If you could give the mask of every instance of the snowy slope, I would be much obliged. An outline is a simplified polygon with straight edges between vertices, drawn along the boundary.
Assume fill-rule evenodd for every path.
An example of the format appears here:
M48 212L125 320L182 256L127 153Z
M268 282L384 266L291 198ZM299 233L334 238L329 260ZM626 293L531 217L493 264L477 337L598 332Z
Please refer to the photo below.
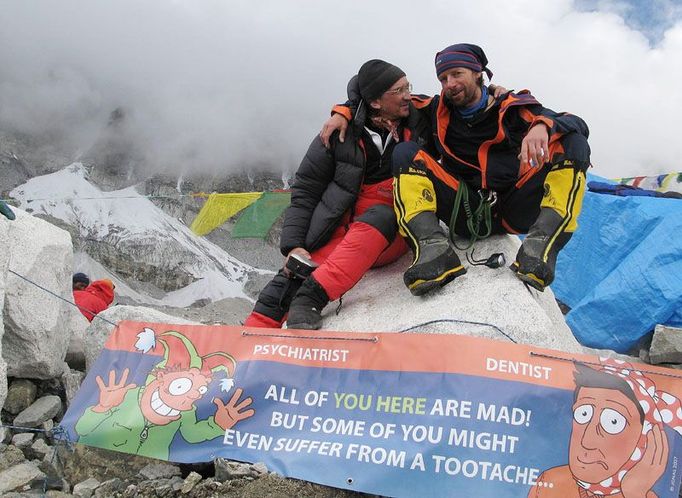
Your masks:
M188 306L200 299L214 301L230 297L248 298L243 290L249 272L269 273L249 266L242 263L211 242L194 234L181 222L167 215L132 187L120 190L105 192L88 182L86 170L81 163L74 163L55 173L31 179L11 192L11 196L21 201L21 208L36 214L41 213L53 216L77 228L82 238L103 242L140 266L153 267L159 271L188 276L191 281L188 285L168 293L162 298L149 298L144 301L179 307ZM117 287L117 292L139 300L139 294L126 286ZM93 278L107 278L94 274Z

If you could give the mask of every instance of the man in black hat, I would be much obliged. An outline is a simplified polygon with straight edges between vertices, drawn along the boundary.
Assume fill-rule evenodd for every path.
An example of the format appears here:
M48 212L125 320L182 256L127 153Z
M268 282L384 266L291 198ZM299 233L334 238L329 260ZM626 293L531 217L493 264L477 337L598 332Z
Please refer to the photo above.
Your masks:
M83 290L89 286L90 282L89 278L85 273L78 272L73 275L72 280L72 287L74 291L79 290Z
M505 93L499 96L490 95L483 81L483 72L492 77L485 54L480 47L470 44L455 44L437 53L435 59L436 73L442 87L441 94L433 97L413 96L414 105L429 115L430 126L436 139L436 156L412 142L401 143L394 149L395 203L401 235L407 237L415 253L414 261L403 277L412 294L420 295L444 285L466 272L438 220L449 225L451 238L454 233L470 238L472 243L493 233L527 233L511 267L518 278L541 291L553 281L557 255L576 229L585 186L585 173L590 164L587 124L577 116L546 109L527 91ZM343 123L342 115L350 119L349 106L335 106L335 114L322 130L323 138Z
M245 322L245 326L280 327L288 314L287 328L316 329L320 326L322 309L330 301L337 299L355 285L368 269L395 261L408 250L404 240L396 235L398 230L393 205L392 153L396 146L406 140L414 140L427 150L434 151L426 121L417 114L411 102L411 87L402 69L376 58L363 64L357 76L359 95L355 117L342 144L337 134L331 137L331 148L325 148L319 136L313 140L297 172L292 189L291 205L286 209L280 244L281 252L286 257L284 266L260 294L254 309Z

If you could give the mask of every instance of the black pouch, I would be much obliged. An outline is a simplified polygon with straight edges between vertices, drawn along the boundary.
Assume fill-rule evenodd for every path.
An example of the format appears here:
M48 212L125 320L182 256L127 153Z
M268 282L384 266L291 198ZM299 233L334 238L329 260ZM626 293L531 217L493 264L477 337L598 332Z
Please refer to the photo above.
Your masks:
M310 275L319 265L310 259L298 254L291 254L288 259L285 267L298 278L303 279L307 279Z

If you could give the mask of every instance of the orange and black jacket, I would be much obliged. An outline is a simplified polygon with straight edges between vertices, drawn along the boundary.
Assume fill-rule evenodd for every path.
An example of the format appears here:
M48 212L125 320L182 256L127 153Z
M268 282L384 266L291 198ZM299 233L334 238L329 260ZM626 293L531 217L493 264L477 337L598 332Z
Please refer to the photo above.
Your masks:
M361 105L352 123L348 128L344 143L338 141L338 132L331 136L331 148L326 150L318 135L312 142L298 169L292 186L291 203L285 212L280 244L281 253L286 256L294 247L302 247L309 251L318 249L328 242L336 228L341 225L347 212L352 210L359 195L363 183L377 183L392 176L391 154L394 141L381 157L364 127L365 115ZM413 140L428 150L434 151L428 119L411 106L410 115L403 119L398 129L402 140Z
M501 192L519 186L540 169L521 164L518 157L522 140L530 128L537 123L544 123L549 129L550 159L563 152L560 140L567 133L579 133L587 138L589 133L586 123L577 116L566 113L558 113L544 107L526 90L517 93L509 92L499 97L491 107L467 120L463 119L452 105L440 95L429 98L414 96L412 101L421 109L428 109L433 133L443 168L448 174L455 176L476 189L489 189Z
M427 116L437 151L433 156L441 162L445 175L464 181L475 189L488 189L502 192L519 187L541 169L522 164L518 157L522 140L530 128L537 123L545 123L549 129L550 139L550 160L563 151L560 140L567 133L579 133L587 138L589 134L588 126L580 117L567 113L559 113L543 107L526 89L518 93L509 92L497 98L493 105L468 120L463 119L452 105L440 95L433 96L412 95L412 103L417 111ZM342 105L333 107L333 112L340 113L350 120L353 107L352 99Z

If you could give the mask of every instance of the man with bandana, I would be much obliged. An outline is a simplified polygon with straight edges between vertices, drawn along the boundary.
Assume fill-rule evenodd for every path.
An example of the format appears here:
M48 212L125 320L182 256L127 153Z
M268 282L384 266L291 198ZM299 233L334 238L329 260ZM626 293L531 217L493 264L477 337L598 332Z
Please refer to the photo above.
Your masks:
M590 498L598 496L608 496L614 498L657 498L653 488L665 472L671 450L665 425L682 434L682 406L679 400L670 394L656 389L654 382L628 364L618 360L604 359L600 365L593 368L576 362L572 431L569 446L569 465L550 468L538 477L537 483L528 494L528 498Z
M476 45L462 43L450 46L437 53L435 59L436 73L442 88L441 94L433 97L412 96L415 107L428 115L432 132L436 140L437 155L432 155L417 144L406 142L398 145L393 153L394 195L400 233L407 238L414 253L413 263L404 274L404 282L413 294L420 295L442 286L466 272L439 222L448 224L451 237L456 234L469 238L471 242L495 233L527 234L511 267L518 278L541 291L553 281L557 255L576 229L585 186L585 173L590 164L587 126L579 117L546 109L528 91L508 92L498 97L491 96L483 82L483 73L492 76L485 53ZM335 113L322 130L323 140L336 128L343 128L351 113L349 106L335 106Z

